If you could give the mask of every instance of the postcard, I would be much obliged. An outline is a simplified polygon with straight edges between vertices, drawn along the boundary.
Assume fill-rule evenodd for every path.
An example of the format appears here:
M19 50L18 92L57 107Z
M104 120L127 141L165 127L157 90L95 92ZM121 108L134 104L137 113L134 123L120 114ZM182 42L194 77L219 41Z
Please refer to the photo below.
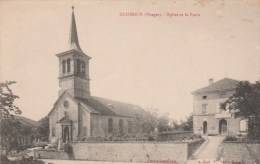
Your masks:
M1 137L1 162L50 163L189 163L253 164L260 163L259 105L260 99L260 0L217 0L213 1L207 0L94 0L68 0L40 1L16 0L12 1L2 0L0 4L0 37Z

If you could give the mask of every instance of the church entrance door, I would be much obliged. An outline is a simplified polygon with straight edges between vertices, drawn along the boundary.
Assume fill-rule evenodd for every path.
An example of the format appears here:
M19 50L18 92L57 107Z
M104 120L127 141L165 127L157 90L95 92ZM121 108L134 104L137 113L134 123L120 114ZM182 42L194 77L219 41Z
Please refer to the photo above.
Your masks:
M69 128L67 125L65 128L64 126L63 133L63 138L62 136L63 140L63 143L65 143L69 141L70 141L69 135L70 137L69 132Z

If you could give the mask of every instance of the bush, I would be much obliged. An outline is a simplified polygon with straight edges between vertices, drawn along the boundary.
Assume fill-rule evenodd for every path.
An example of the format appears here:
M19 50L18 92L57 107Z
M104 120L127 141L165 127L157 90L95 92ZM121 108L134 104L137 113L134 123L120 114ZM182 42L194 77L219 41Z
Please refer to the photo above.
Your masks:
M148 141L154 141L156 139L152 136L149 136L148 139Z
M234 136L228 136L223 140L226 141L238 141L238 139Z
M201 139L202 137L202 135L198 134L192 134L190 138L193 139Z

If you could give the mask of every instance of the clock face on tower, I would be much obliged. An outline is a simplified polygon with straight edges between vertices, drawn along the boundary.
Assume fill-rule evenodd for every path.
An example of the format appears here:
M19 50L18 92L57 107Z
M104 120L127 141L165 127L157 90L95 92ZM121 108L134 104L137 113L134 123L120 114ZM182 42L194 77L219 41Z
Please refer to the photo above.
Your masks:
M68 101L64 101L63 106L66 108L70 107L69 106L69 102Z

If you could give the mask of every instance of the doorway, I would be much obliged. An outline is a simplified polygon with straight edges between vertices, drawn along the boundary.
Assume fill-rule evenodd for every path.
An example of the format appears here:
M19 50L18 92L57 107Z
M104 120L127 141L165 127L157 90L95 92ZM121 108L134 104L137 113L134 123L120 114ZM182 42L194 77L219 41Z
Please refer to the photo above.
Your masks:
M219 134L227 134L227 121L224 119L223 119L219 121Z
M207 134L207 121L204 121L203 124L203 133L204 135Z
M67 125L63 130L63 143L65 143L69 141L69 129Z

